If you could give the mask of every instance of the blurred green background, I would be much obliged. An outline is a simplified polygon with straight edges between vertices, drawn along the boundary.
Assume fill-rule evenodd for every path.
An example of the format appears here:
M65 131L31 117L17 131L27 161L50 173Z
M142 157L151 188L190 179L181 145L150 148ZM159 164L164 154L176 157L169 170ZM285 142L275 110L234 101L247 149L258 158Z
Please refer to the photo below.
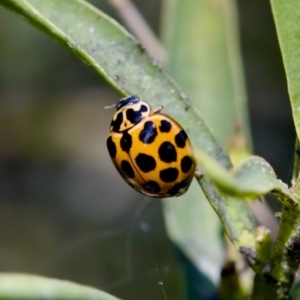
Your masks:
M159 283L161 280L168 299L184 300L184 284L180 263L166 234L159 200L147 201L145 197L134 191L124 182L115 169L106 150L106 141L113 110L104 110L104 106L115 102L121 97L90 68L55 42L9 12L0 7L0 118L2 125L0 131L0 271L27 272L65 279L94 286L126 299L166 299ZM279 178L286 182L291 178L294 141L295 135L287 93L285 77L269 3L254 0L238 2L242 53L246 78L254 153L263 157L273 166ZM162 2L158 0L144 1L135 0L134 2L155 32L159 35L159 24L158 17ZM93 1L94 4L119 21L116 14L106 1Z

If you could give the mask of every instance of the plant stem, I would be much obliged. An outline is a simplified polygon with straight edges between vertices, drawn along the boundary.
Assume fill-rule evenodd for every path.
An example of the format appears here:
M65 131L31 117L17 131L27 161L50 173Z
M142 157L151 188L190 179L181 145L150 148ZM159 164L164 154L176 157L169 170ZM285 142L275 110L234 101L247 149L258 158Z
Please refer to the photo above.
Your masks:
M295 207L283 207L278 236L273 249L271 253L270 260L264 267L261 272L255 276L252 299L258 300L262 299L266 300L285 299L289 299L289 291L293 283L295 273L300 263L300 255L299 251L300 243L300 214L299 205L295 205Z

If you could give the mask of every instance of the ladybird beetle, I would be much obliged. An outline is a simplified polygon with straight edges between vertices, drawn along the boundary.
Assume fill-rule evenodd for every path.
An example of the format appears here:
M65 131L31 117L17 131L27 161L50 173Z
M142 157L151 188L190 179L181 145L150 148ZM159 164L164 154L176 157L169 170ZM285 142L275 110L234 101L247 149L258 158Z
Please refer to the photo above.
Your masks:
M180 125L169 116L159 113L164 107L159 107L152 111L148 102L142 101L138 96L134 95L121 99L116 105L116 112L111 122L110 129L110 134L107 140L107 148L114 164L121 175L129 185L141 193L152 197L161 198L181 195L186 192L193 178L195 170L195 165L191 143L186 133Z

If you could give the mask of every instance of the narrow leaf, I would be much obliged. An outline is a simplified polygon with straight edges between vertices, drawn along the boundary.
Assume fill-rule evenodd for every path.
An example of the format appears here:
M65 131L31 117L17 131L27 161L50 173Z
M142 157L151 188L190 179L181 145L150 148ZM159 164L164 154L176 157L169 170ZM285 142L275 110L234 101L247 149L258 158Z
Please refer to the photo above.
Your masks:
M289 189L287 185L277 178L273 169L263 158L256 156L251 156L229 171L225 169L213 159L205 154L197 151L197 161L202 168L205 174L224 194L236 197L248 197L253 198L261 196L271 192L277 195L282 204L286 206L294 206L299 204L293 193Z
M17 0L0 0L0 4L22 15L33 24L57 40L72 51L85 62L90 65L111 84L124 95L138 92L144 89L141 93L142 98L148 101L154 106L162 105L165 107L164 112L168 113L183 125L190 137L195 148L201 149L216 159L226 168L230 167L230 161L224 148L215 138L210 130L201 119L200 115L170 77L161 68L155 60L151 59L142 46L122 27L109 17L83 0L63 1ZM254 225L251 219L249 211L246 206L238 214L234 213L235 218L239 218L240 227L235 228L235 224L230 224L235 234L233 241L240 245L238 233L243 229L252 237L251 243L244 246L253 246L255 238L254 231ZM234 203L225 204L230 208L227 213L223 201L219 201L220 209L228 215L226 219L230 223L230 214L235 210ZM214 195L207 192L208 197ZM205 188L209 190L208 183Z
M227 144L229 140L234 134L238 123L249 143L249 129L246 104L246 96L239 44L237 10L235 1L223 1L165 0L163 8L163 37L169 54L167 66L171 73L192 99L195 106L203 113L203 117L207 124L212 127L216 135L223 143Z
M205 120L212 128L219 139L226 144L234 137L238 123L240 129L239 133L245 141L249 142L245 95L245 91L238 40L236 10L235 3L231 1L224 1L164 0L163 4L162 35L168 52L167 68L192 99L194 105L202 113ZM250 246L254 246L253 229L253 220L247 203L239 199L227 199L222 195L206 180L199 181L205 194L201 193L192 186L188 193L177 199L167 200L165 212L167 228L170 235L176 243L180 245L198 267L213 280L219 279L220 270L223 265L224 246L220 239L220 223L217 219L213 210L205 203L207 198L222 221L226 231L235 245L239 247L245 243ZM232 147L230 154L242 152ZM207 148L203 145L200 149L207 152ZM249 237L246 242L245 236Z
M299 0L271 0L271 4L278 36L280 46L287 78L288 88L296 130L298 138L300 137L300 66L299 62L300 52L300 28L299 21L300 19Z
M66 299L75 300L116 300L120 299L101 291L93 288L63 280L53 279L35 275L26 274L0 273L0 299L33 299L40 300L40 299L59 300Z

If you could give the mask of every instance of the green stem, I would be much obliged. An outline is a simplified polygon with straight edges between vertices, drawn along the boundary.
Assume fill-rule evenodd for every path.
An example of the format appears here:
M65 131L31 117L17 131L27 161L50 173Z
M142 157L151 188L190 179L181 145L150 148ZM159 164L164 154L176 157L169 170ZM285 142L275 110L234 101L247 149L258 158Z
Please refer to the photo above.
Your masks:
M258 273L255 277L252 299L258 300L262 299L266 300L285 299L289 299L289 291L293 283L295 273L299 265L300 261L299 246L300 248L300 213L299 204L293 208L289 207L283 207L278 236L273 249L271 253L270 260L264 267L261 273Z

